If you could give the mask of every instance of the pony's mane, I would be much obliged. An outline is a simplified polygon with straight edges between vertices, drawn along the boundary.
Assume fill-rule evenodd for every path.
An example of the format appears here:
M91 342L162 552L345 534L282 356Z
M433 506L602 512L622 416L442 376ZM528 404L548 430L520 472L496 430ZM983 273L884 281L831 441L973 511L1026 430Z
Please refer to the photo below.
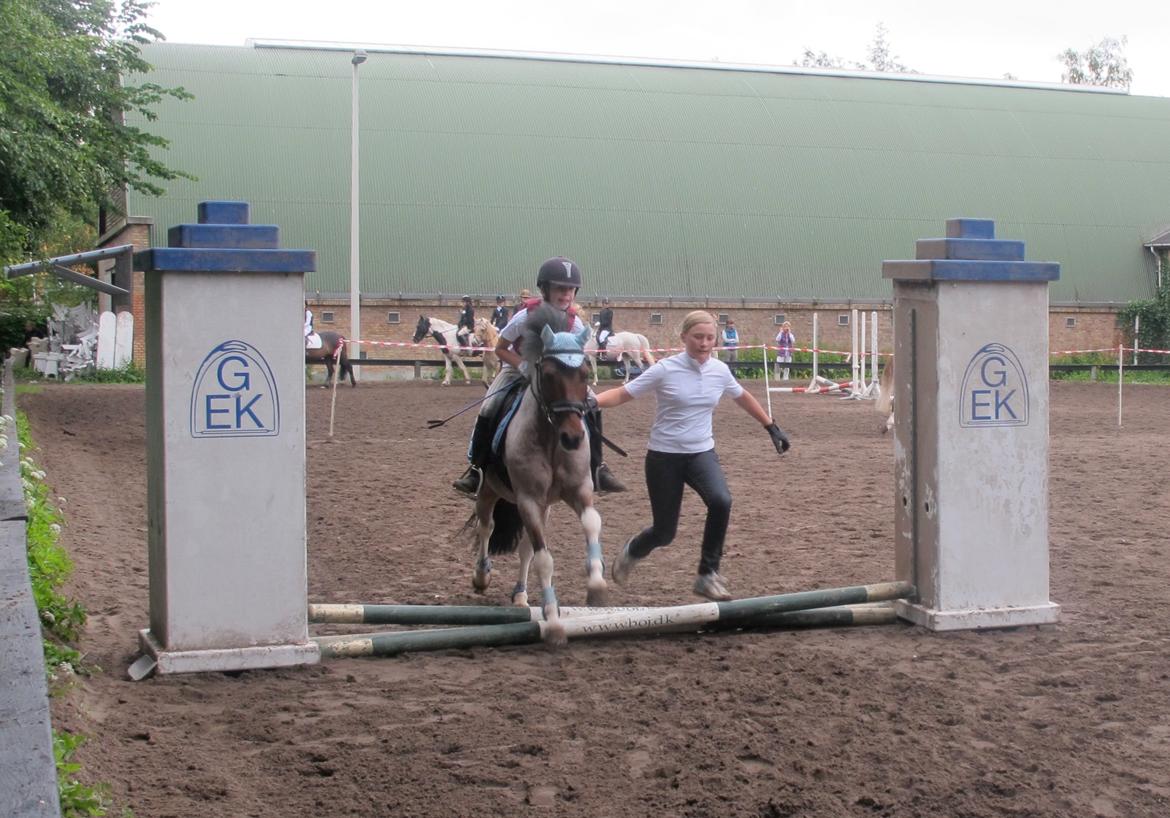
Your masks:
M546 325L555 332L565 332L571 328L566 313L547 303L543 303L527 314L522 338L521 349L523 356L528 363L530 367L535 367L543 352L543 343L541 335L543 329Z

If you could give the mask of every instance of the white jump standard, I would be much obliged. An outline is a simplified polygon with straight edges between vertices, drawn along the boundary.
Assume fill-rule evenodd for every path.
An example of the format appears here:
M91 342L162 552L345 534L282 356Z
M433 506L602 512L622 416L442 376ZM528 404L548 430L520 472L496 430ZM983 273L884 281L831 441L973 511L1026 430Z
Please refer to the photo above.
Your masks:
M896 603L899 615L932 630L976 629L1052 623L1058 619L1059 606L1049 601L1048 509L1048 282L1059 278L1059 263L1024 261L1024 242L994 240L994 223L988 220L948 219L945 238L918 240L915 261L883 261L883 276L894 281L895 376L896 577L917 586L917 601Z
M129 669L133 679L157 672L221 671L315 663L320 651L308 635L306 550L304 346L302 330L304 272L315 270L315 252L280 249L277 226L249 224L246 202L206 202L199 204L199 223L170 228L167 246L136 253L135 268L145 271L147 366L148 531L151 628L141 632L142 657Z

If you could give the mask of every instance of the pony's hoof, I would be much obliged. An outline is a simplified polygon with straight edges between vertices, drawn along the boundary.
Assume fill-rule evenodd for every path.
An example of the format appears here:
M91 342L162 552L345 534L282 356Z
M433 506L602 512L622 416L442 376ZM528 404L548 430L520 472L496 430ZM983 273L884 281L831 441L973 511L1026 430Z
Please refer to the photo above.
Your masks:
M564 626L558 621L547 624L543 632L543 640L547 647L551 649L560 649L566 646L568 641Z
M587 607L605 607L607 603L607 587L603 581L600 586L587 588Z
M476 571L473 575L473 586L476 591L483 593L489 587L491 580L492 573Z
M528 594L523 591L513 594L511 600L513 607L523 607L525 608L529 606Z

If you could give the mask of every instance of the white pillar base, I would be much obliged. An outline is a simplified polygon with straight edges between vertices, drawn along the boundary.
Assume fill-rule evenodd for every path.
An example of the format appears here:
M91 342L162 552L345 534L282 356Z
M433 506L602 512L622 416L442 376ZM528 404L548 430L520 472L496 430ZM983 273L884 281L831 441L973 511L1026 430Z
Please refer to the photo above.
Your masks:
M148 629L140 630L140 646L144 654L152 657L157 665L152 669L158 674L221 671L233 671L294 666L319 663L320 658L319 646L311 640L298 644L273 645L239 648L211 649L180 651L168 651L161 646Z
M1009 628L1030 625L1055 624L1059 619L1060 605L1051 602L1036 606L970 609L941 611L900 600L895 603L895 610L898 616L924 628L935 631L973 630L980 629Z

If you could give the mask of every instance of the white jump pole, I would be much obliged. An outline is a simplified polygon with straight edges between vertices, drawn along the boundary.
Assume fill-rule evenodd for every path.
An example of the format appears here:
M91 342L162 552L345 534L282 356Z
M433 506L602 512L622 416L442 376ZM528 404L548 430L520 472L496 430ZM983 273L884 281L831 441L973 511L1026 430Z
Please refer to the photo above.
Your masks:
M1118 409L1118 418L1117 422L1118 428L1122 428L1122 391L1123 383L1124 355L1125 349L1123 344L1119 344L1118 359L1118 395L1117 399Z
M871 382L867 391L868 397L874 397L878 389L879 373L878 369L879 365L878 342L878 314L875 309L871 314L870 374Z

